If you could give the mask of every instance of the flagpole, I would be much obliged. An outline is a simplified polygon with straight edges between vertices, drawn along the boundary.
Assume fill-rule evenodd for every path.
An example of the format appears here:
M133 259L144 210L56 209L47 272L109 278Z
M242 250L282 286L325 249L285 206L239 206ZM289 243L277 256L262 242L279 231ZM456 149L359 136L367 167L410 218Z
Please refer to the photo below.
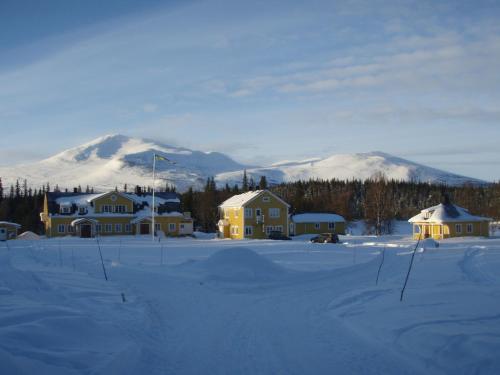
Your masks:
M152 237L153 243L155 240L155 209L154 211L155 203L155 169L156 155L154 152L153 157L153 184L152 201L152 205L151 209L152 213Z

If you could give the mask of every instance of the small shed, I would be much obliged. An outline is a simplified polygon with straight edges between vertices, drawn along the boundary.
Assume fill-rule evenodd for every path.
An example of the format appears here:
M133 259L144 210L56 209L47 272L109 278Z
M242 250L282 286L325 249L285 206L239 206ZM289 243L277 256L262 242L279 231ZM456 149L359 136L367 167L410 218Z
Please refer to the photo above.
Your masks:
M22 226L16 223L4 221L0 221L0 241L4 241L12 239L16 239L17 237L18 232L21 227Z
M296 214L291 216L290 228L292 235L313 234L328 233L345 234L345 219L340 215L332 213L303 213L301 214Z

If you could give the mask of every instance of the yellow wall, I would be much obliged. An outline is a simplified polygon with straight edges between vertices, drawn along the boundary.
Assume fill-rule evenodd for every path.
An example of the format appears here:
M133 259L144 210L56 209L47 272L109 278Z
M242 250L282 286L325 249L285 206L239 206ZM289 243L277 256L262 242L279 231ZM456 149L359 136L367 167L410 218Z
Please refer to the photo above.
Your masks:
M15 238L17 237L18 232L18 228L14 226L5 224L0 224L0 228L6 228L7 236L8 239Z
M328 222L319 222L320 226L317 230L315 226L316 223L294 223L295 228L294 233L296 235L309 234L332 233L341 234L345 234L345 222L335 222L335 227L333 231L328 228Z
M268 192L264 191L252 200L241 207L235 208L223 208L224 211L221 216L221 218L229 221L229 234L226 234L227 228L224 229L224 237L234 239L252 238L259 239L268 238L264 227L269 226L281 226L282 230L285 235L289 235L288 218L288 206ZM280 208L280 214L278 218L271 218L269 212L269 208ZM259 207L261 210L261 216L263 216L263 221L257 222L256 211ZM245 236L245 229L246 225L252 227L252 235ZM252 209L252 215L249 217L244 217L245 208ZM231 229L233 227L238 227L238 233L235 235ZM268 198L268 202L263 201Z
M427 223L414 223L413 239L432 237L435 239L440 239L453 237L476 236L482 236L489 237L489 224L486 220L481 222L456 222L437 224ZM423 229L421 234L415 231L417 224ZM462 229L461 233L456 231L456 224L461 225ZM467 231L467 224L472 224L472 232Z
M123 196L118 193L114 192L109 192L103 196L98 198L93 201L94 209L94 213L102 213L102 205L109 205L113 206L122 205L126 207L126 213L133 213L133 201L130 199ZM112 201L112 196L116 197L116 200ZM115 212L114 209L113 207L113 212Z

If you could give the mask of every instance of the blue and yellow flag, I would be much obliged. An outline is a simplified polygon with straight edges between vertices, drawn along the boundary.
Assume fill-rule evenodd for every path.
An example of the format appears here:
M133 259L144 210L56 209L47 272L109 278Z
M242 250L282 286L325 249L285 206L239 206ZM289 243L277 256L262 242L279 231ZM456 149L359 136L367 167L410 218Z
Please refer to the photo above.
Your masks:
M169 163L174 163L174 164L176 163L160 155L156 154L154 154L154 158L157 160L171 162Z

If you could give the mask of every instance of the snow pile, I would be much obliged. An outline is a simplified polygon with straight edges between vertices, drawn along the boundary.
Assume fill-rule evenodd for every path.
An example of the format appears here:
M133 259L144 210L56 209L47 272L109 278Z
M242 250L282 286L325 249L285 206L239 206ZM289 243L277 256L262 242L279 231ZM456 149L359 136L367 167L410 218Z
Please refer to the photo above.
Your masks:
M218 280L239 282L250 281L265 281L276 280L286 274L286 270L252 250L247 248L237 247L225 249L217 252L204 261L202 266L207 278Z
M40 238L40 236L35 233L30 231L25 231L27 232L24 232L17 237L18 240L39 240Z

